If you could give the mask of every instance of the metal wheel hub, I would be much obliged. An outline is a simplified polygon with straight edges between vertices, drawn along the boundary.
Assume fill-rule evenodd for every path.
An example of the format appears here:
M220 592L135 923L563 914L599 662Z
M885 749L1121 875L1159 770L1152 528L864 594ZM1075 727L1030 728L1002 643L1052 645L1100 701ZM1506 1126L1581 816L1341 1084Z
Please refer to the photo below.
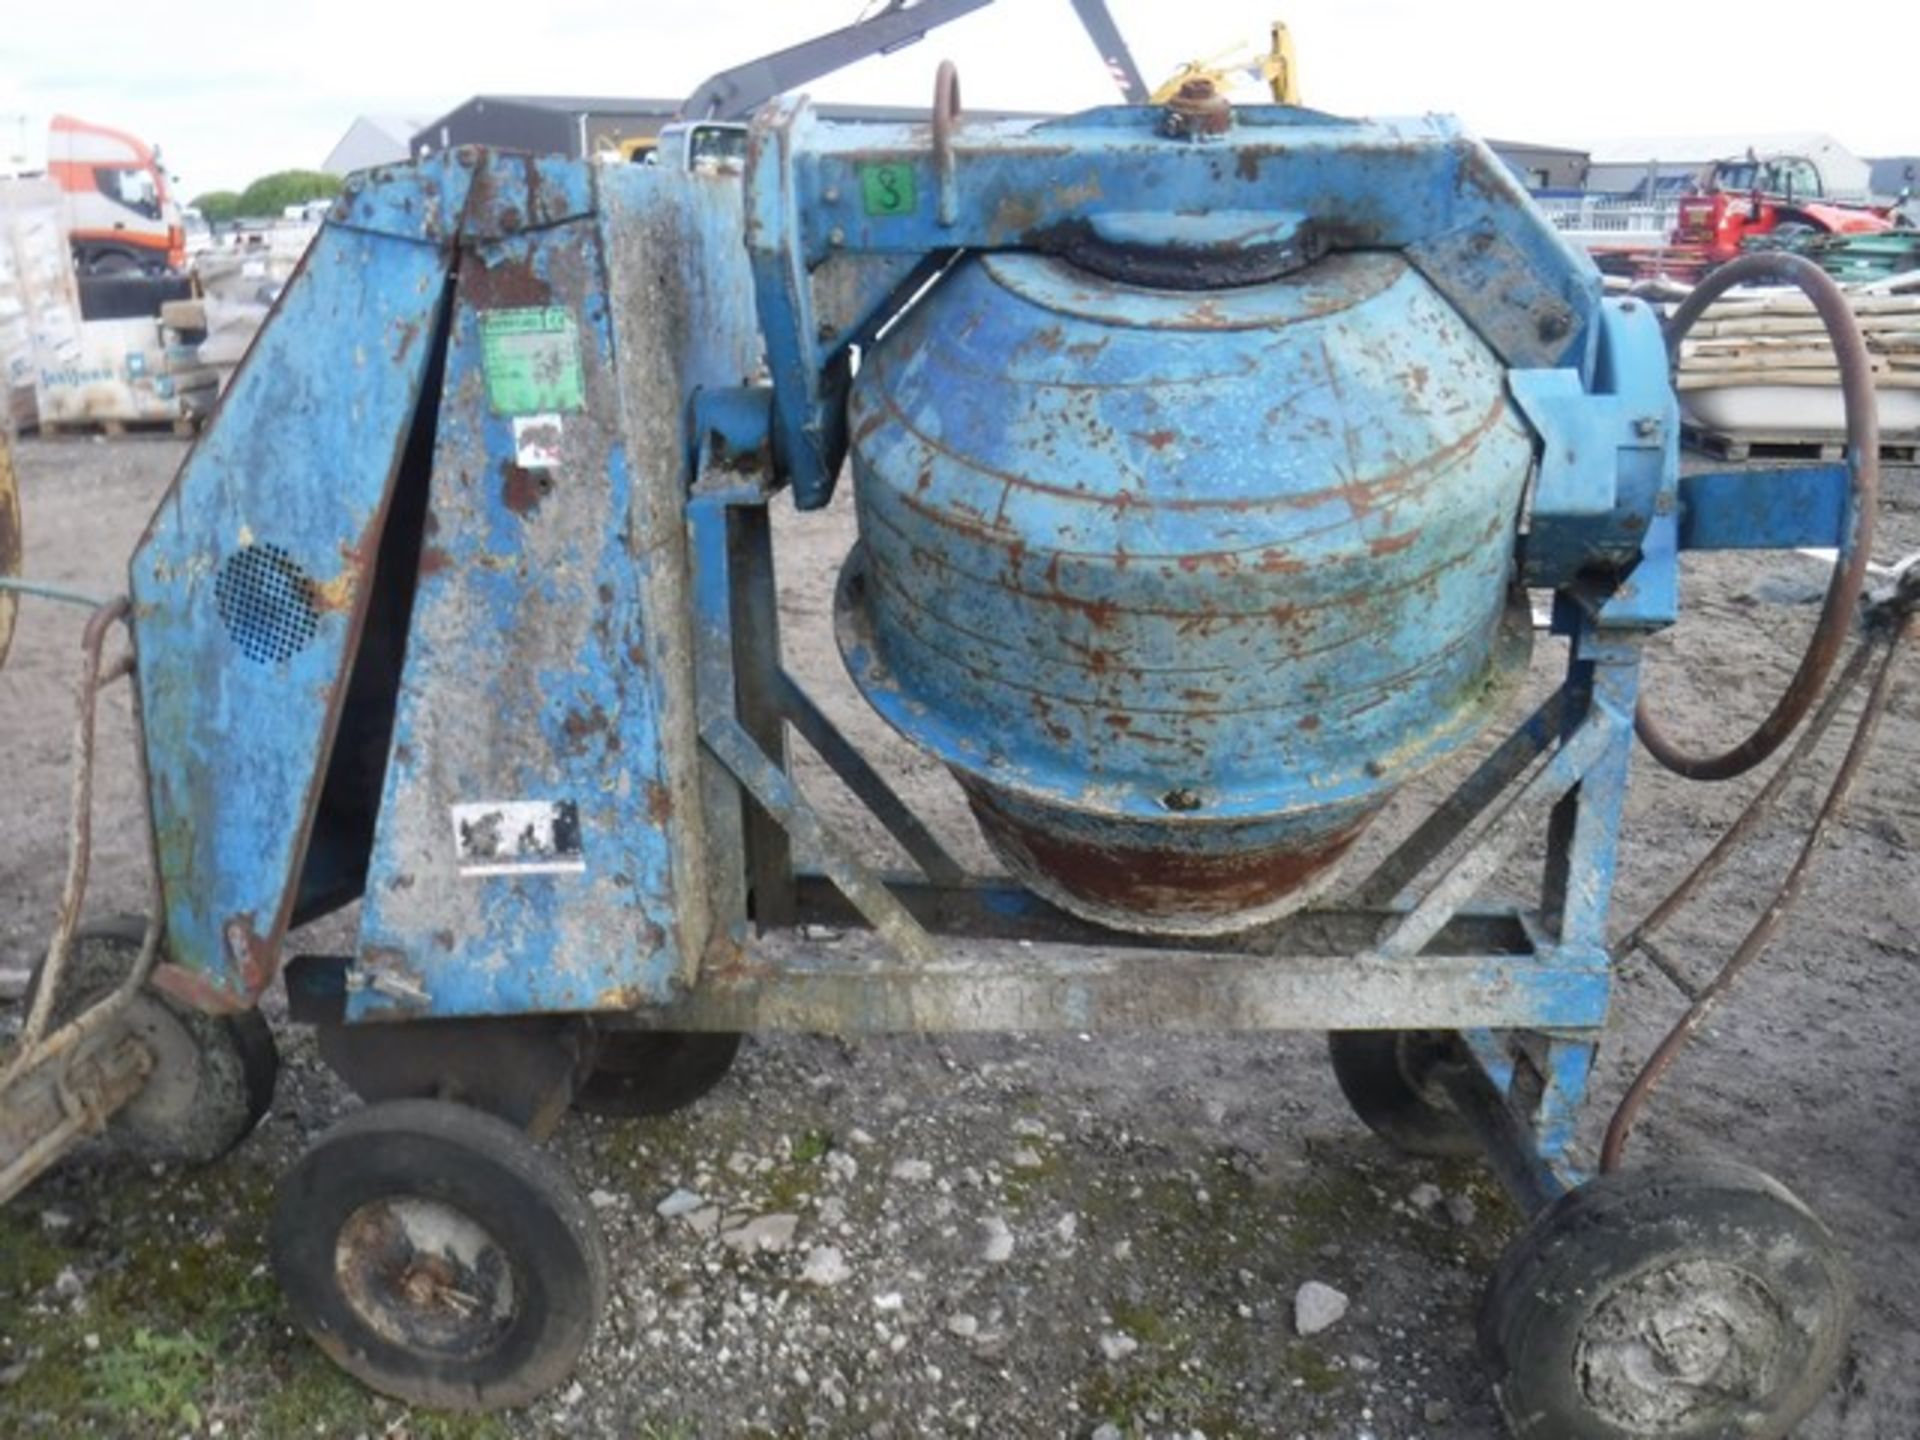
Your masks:
M1584 1327L1575 1350L1575 1368L1586 1399L1596 1415L1631 1435L1664 1436L1730 1405L1759 1401L1776 1387L1787 1326L1779 1302L1764 1283L1746 1271L1720 1261L1692 1260L1661 1267L1631 1279L1605 1299Z
M363 1321L384 1339L411 1350L470 1359L493 1348L509 1330L516 1313L516 1287L507 1254L491 1234L462 1211L441 1201L413 1196L383 1198L361 1206L341 1229L335 1249L335 1269L341 1292Z

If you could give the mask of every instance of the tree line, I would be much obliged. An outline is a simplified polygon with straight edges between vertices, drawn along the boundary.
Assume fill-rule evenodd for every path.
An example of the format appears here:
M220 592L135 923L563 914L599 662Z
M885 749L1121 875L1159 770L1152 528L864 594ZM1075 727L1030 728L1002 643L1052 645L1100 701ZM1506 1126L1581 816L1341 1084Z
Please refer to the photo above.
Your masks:
M277 219L290 206L333 197L341 191L341 179L330 174L307 170L286 170L256 179L242 191L211 191L196 197L191 203L209 224L217 225L243 219Z

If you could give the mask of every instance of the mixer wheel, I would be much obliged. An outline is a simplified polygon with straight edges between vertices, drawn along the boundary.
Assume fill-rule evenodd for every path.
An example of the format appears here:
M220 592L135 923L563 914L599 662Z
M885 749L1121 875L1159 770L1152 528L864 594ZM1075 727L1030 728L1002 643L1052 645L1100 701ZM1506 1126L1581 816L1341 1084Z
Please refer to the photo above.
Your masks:
M1337 1031L1329 1034L1329 1051L1336 1080L1356 1115L1380 1137L1405 1154L1439 1158L1479 1156L1482 1146L1434 1077L1436 1068L1452 1059L1457 1042L1450 1033L1425 1031Z
M271 1106L280 1061L268 1021L255 1009L222 1016L203 1013L149 987L133 996L118 1025L133 1032L152 1052L156 1065L139 1094L109 1120L106 1135L115 1148L138 1160L200 1165L224 1156L249 1135ZM115 990L137 962L146 923L137 917L116 917L86 924L76 933L52 1011L55 1026L71 1020ZM40 984L37 969L24 1002L29 1009Z
M292 1311L322 1350L343 1369L373 1389L413 1405L479 1411L524 1404L566 1379L587 1344L606 1297L607 1263L595 1215L565 1170L508 1121L443 1099L405 1099L373 1104L347 1117L315 1141L281 1183L268 1239L273 1268Z
M1600 1176L1544 1209L1504 1256L1483 1305L1479 1330L1509 1429L1523 1440L1709 1440L1732 1436L1771 1440L1786 1436L1828 1388L1844 1353L1853 1292L1844 1257L1823 1224L1783 1186L1757 1171L1729 1163L1690 1163Z
M601 1033L591 1072L574 1093L574 1106L588 1113L624 1117L662 1115L690 1105L717 1086L733 1065L743 1039L740 1033L668 1032L617 1030Z

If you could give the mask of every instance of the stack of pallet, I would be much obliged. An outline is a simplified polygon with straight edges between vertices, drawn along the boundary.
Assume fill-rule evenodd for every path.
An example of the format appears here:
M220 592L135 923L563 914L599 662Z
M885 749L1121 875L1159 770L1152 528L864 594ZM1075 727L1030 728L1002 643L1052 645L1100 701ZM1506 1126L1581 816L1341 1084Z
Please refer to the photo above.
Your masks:
M81 308L58 188L49 179L0 179L0 428L29 429L39 421L38 386L43 369L58 369L75 362L83 349Z
M1797 290L1742 291L1717 303L1702 316L1683 345L1677 381L1685 420L1697 444L1730 458L1744 458L1777 447L1787 454L1816 449L1836 455L1846 429L1835 360L1823 327L1810 302ZM1849 302L1866 337L1875 379L1883 443L1896 453L1920 445L1920 276L1907 276L1849 289Z
M295 269L315 230L310 226L275 226L269 231L250 233L243 243L205 252L196 259L195 274L201 294L193 299L174 302L162 307L161 318L167 337L167 365L187 414L201 418L212 411L269 314L272 305Z

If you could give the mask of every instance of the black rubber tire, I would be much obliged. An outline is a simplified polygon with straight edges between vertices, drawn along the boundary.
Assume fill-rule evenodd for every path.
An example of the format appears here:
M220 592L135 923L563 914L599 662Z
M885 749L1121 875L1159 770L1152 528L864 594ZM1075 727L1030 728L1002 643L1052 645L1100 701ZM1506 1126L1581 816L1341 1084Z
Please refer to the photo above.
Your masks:
M716 1087L731 1069L744 1037L734 1032L664 1032L617 1030L601 1033L593 1066L574 1094L574 1107L588 1113L619 1117L655 1116L670 1113L694 1103Z
M141 1161L204 1165L225 1156L252 1132L271 1107L280 1062L269 1022L255 1009L220 1016L198 1011L150 987L133 1001L132 1025L155 1047L164 1067L169 1056L191 1055L191 1071L153 1074L142 1093L109 1120L106 1137L118 1151ZM56 1025L71 1019L116 988L136 963L146 924L139 917L119 916L86 923L77 933L52 1014ZM30 1008L40 983L37 968L23 1003ZM186 1044L166 1043L183 1036Z
M590 1339L607 1294L607 1261L597 1219L566 1171L515 1127L491 1115L446 1101L407 1099L366 1106L317 1139L282 1181L268 1235L273 1269L292 1311L321 1349L343 1369L371 1388L407 1403L441 1409L486 1410L524 1405L568 1377ZM513 1306L499 1333L473 1349L405 1343L378 1329L342 1288L340 1238L354 1218L381 1201L434 1204L456 1212L485 1232L500 1253L511 1281ZM407 1285L421 1251L409 1250L408 1273L392 1283ZM450 1253L426 1255L431 1264L458 1263Z
M1844 1255L1819 1219L1781 1184L1748 1167L1721 1161L1606 1174L1571 1192L1541 1213L1507 1251L1486 1294L1479 1335L1493 1372L1500 1406L1513 1435L1529 1440L1782 1440L1826 1392L1844 1355L1854 1290ZM1675 1376L1673 1366L1692 1365L1693 1378Z
M1463 1158L1481 1155L1480 1142L1439 1087L1426 1077L1457 1042L1444 1032L1400 1031L1338 1031L1329 1033L1329 1053L1337 1083L1357 1116L1377 1135L1404 1154L1435 1158Z

